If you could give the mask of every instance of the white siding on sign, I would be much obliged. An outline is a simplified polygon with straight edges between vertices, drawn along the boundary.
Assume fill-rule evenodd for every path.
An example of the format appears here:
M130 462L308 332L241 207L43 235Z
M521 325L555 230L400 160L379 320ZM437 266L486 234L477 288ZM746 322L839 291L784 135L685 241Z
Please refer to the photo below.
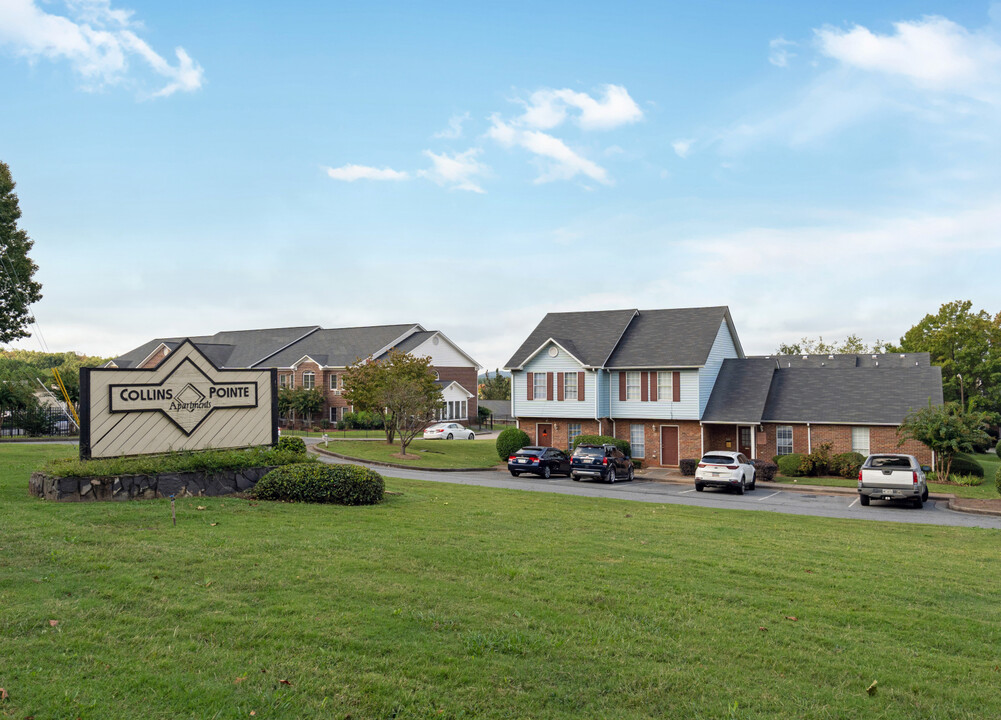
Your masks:
M611 372L610 392L611 418L696 420L700 419L699 410L699 374L697 370L680 370L679 374L680 378L680 402L672 402L673 394L665 398L658 397L657 401L628 400L624 401L619 400L619 371ZM650 374L657 372L651 369Z
M699 370L699 402L697 419L701 419L704 412L722 364L723 360L727 358L737 358L738 354L725 319L723 319L704 367Z
M409 353L416 357L430 357L432 365L439 367L475 367L474 363L464 356L458 349L442 336L438 335L439 342L436 346L430 337Z
M523 370L512 373L512 393L513 405L516 417L545 417L590 418L594 415L595 373L585 370L584 387L584 401L574 400L558 401L558 373L583 371L582 366L573 358L561 349L555 358L549 355L547 346L528 363ZM529 373L553 373L553 401L545 400L545 394L529 402L527 398L527 378Z

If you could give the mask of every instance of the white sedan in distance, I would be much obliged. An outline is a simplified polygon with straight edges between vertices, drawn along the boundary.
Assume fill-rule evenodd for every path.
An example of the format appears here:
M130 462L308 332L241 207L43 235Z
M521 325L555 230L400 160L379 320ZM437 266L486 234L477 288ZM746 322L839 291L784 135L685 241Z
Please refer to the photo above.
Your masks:
M471 440L475 438L474 432L457 423L438 423L428 427L424 432L423 439L444 439L448 440L457 439L466 439Z

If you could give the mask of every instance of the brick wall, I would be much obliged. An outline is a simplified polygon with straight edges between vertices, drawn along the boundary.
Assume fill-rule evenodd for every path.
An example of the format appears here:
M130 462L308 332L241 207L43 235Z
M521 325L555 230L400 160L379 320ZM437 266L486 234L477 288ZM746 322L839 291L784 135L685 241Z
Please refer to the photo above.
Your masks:
M138 367L144 369L155 368L169 353L166 347L161 347Z
M538 444L537 433L537 424L549 424L553 427L551 446L566 450L569 446L568 435L568 425L572 423L579 423L581 427L581 434L590 435L600 434L598 421L593 419L541 418L522 418L517 425L529 436L530 444ZM607 421L603 424L606 431L610 431L610 425Z
M823 442L832 442L832 454L837 454L851 451L851 425L827 425L813 424L809 428L804 424L793 425L793 450L797 453L808 453L812 442L812 448ZM922 464L931 464L931 451L925 445L913 440L905 441L903 445L898 445L897 426L870 426L870 452L875 453L879 452L911 454L917 457ZM764 424L766 442L757 446L757 457L770 460L777 453L776 444L776 424Z
M477 418L477 372L476 368L470 367L453 367L433 366L433 369L438 372L440 380L449 382L453 381L457 382L474 396L468 400L467 408L468 416L471 420Z
M645 451L642 459L645 466L661 466L661 427L666 425L679 427L679 459L701 457L701 450L702 444L700 423L696 421L654 420L637 419L633 420L616 418L614 425L615 437L623 440L630 441L631 425L640 424L644 425L644 433ZM610 424L607 420L605 426Z

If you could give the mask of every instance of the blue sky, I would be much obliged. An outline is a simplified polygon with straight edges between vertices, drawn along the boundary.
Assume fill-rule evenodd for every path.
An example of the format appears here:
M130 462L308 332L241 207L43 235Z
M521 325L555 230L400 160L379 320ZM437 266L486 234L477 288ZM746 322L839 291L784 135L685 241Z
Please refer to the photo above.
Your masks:
M978 2L569 3L229 3L0 0L0 158L12 167L45 296L34 310L48 348L114 356L156 336L283 325L344 325L414 322L442 330L488 368L502 365L546 311L729 304L747 353L764 353L804 336L894 339L945 301L966 297L992 312L1001 311L1001 152L1001 5Z

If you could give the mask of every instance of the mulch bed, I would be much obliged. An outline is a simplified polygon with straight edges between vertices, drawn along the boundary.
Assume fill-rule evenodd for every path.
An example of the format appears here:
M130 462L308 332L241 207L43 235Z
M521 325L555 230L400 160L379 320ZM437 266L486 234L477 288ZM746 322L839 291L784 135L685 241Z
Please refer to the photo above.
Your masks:
M960 498L955 498L951 504L954 510L976 510L996 512L1001 515L1001 498L997 499L982 499Z

